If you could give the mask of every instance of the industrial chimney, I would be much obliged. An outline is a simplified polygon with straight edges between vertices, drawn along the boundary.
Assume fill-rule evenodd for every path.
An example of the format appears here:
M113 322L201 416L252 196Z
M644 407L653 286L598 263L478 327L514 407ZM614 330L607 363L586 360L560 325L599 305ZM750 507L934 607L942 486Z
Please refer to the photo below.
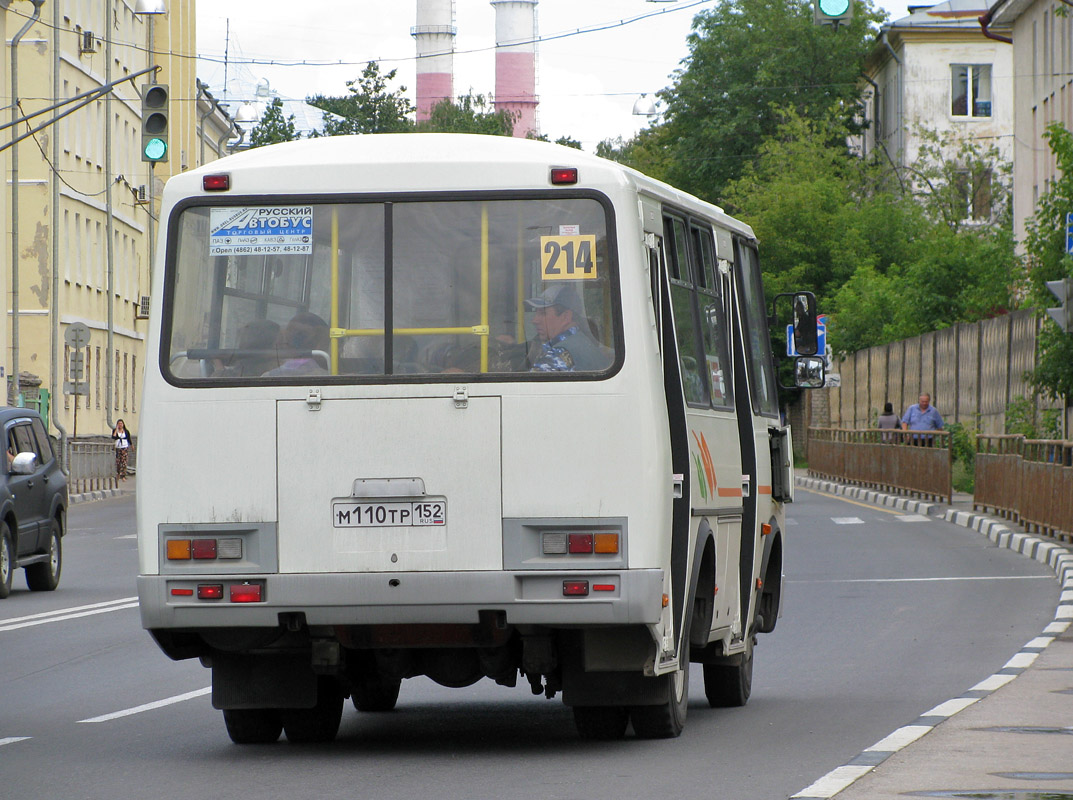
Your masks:
M416 71L416 117L419 122L429 119L432 108L444 99L453 99L453 57L456 28L454 24L454 0L416 0L416 25L411 28L411 35L415 37L417 58Z
M539 0L490 0L496 11L496 70L495 111L509 110L515 116L514 137L525 137L528 132L538 133L536 111L538 102L535 91L536 75L536 7Z

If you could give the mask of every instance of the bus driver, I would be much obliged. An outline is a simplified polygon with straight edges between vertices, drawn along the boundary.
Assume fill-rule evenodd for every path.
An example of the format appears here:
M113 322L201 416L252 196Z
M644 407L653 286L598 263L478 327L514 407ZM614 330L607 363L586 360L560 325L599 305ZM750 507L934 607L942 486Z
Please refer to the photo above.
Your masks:
M580 299L575 288L569 284L562 283L548 288L539 295L524 301L525 307L534 312L533 322L538 336L538 349L530 354L531 371L592 371L606 368L609 360L600 347L584 329L586 325L581 309Z

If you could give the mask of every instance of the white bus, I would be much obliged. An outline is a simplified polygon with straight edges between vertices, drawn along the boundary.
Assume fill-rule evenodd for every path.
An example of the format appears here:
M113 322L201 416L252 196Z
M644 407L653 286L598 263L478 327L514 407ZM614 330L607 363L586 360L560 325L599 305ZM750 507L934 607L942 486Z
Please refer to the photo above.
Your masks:
M164 191L141 419L137 507L141 619L171 659L200 658L212 674L212 698L235 742L328 741L336 735L345 698L366 713L393 709L403 679L424 675L449 688L487 679L564 699L585 738L676 736L685 722L690 662L703 664L705 693L712 706L742 705L749 698L755 637L774 628L780 611L785 503L793 499L789 428L781 420L756 244L750 228L713 206L618 164L545 142L464 135L407 134L322 138L251 150L171 178ZM794 295L798 353L815 352L815 298ZM799 361L800 382L815 382L822 360Z

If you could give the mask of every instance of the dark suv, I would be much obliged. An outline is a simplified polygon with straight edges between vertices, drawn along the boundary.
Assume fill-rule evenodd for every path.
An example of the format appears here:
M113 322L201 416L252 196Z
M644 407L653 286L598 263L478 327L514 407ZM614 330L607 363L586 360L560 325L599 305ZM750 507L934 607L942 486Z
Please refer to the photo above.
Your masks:
M27 585L33 591L52 591L58 586L62 564L62 537L65 531L68 491L66 478L56 457L40 415L31 409L0 407L0 422L7 454L0 473L0 599L8 597L15 569L25 568Z

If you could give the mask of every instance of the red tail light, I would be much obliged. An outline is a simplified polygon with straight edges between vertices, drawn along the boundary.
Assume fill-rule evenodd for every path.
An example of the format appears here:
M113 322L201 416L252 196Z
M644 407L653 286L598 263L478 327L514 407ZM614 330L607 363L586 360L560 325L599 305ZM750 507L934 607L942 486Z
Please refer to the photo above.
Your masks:
M262 586L259 584L238 584L230 586L230 601L236 603L262 602Z
M586 579L579 581L563 581L563 596L587 596L589 592L589 583Z
M199 600L218 600L223 598L224 594L224 586L221 584L199 584L197 588L197 596Z

